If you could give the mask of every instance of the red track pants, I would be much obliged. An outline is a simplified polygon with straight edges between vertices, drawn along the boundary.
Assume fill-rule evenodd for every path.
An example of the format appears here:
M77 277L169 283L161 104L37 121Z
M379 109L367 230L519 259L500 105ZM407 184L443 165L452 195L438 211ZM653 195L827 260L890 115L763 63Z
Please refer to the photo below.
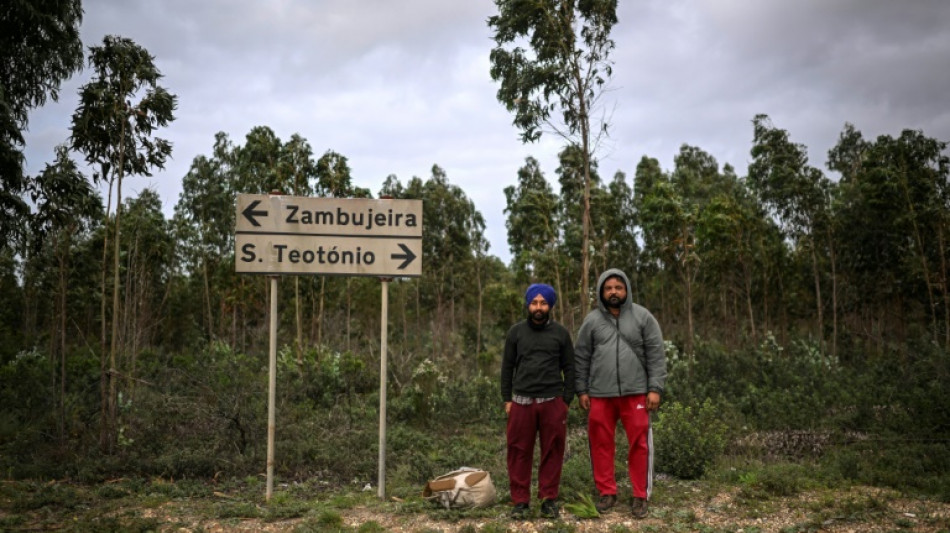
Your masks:
M568 406L560 397L545 402L523 405L512 403L507 423L507 463L510 486L511 498L514 503L529 503L534 446L536 437L540 437L540 448L541 452L538 475L538 498L543 499L557 499L559 492L559 486L565 449Z
M649 415L646 405L646 394L619 397L601 398L590 398L591 405L588 420L588 431L595 486L601 495L617 495L617 487L615 473L615 432L618 419L623 423L629 444L628 459L627 463L634 496L640 498L648 498L652 491L653 447Z

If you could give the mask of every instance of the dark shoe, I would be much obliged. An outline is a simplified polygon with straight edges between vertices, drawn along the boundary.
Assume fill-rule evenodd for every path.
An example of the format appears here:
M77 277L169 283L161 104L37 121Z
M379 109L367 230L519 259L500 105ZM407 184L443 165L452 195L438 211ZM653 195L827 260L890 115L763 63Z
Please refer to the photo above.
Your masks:
M617 502L617 496L614 494L609 494L607 495L602 495L599 500L595 505L596 510L600 513L604 513L615 506Z
M529 503L516 503L513 509L510 514L511 519L522 519L526 518L529 511Z
M646 499L638 498L634 497L631 506L631 510L632 514L635 518L640 519L647 517L649 513L648 508L648 504Z
M542 516L546 518L553 519L559 519L559 508L557 500L551 499L547 499L542 501L540 511Z

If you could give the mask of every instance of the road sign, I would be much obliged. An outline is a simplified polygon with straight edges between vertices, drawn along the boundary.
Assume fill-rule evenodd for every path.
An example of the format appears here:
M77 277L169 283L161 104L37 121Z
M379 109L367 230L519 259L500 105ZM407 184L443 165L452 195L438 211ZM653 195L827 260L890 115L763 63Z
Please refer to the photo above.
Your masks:
M235 270L240 273L307 275L317 274L392 277L421 277L422 233L422 200L312 198L277 195L241 195L237 197L236 251Z

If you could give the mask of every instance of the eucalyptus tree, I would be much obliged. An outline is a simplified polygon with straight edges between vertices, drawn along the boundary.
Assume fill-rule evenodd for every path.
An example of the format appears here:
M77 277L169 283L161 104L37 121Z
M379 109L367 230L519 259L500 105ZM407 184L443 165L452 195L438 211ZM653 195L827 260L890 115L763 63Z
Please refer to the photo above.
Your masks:
M370 190L353 185L352 172L348 162L348 158L332 150L327 149L317 160L314 167L314 191L318 196L332 198L371 198ZM327 290L327 276L320 276L319 307L316 312L317 330L317 343L322 342L323 334L323 326L325 314L324 308ZM346 343L349 348L351 333L352 296L350 289L352 282L348 276L343 282L343 290L346 301Z
M695 250L695 228L699 211L697 205L690 203L670 181L659 181L649 190L644 190L639 205L640 219L644 233L657 248L651 250L654 257L658 258L666 269L676 273L683 287L684 293L683 302L687 325L686 340L686 353L692 358L693 317L692 312L692 289L698 267L698 257Z
M127 199L124 208L126 219L121 237L124 250L123 259L125 286L122 318L123 338L128 339L129 362L126 379L126 394L130 401L134 399L139 356L143 348L154 347L165 315L167 296L171 274L175 244L169 223L163 215L161 198L154 189L146 188L136 197Z
M817 335L824 339L824 309L818 250L822 240L833 258L834 242L829 238L827 229L830 221L831 184L821 171L808 165L807 148L803 145L791 142L786 131L775 127L767 115L758 115L753 119L754 137L751 152L753 159L748 168L748 184L762 202L780 222L785 230L798 246L807 247L811 258L817 320ZM832 305L833 321L837 330L837 309Z
M182 191L176 204L173 223L181 246L180 260L192 277L199 276L202 286L202 306L206 333L209 339L214 338L216 329L212 301L213 292L211 285L212 274L217 271L221 262L233 252L234 244L236 177L234 170L235 148L225 132L217 132L211 156L199 155L194 158L188 171L182 180Z
M316 181L315 190L320 196L340 198L369 198L371 195L370 190L353 185L351 171L348 162L348 158L332 150L328 150L317 160L315 169Z
M108 381L108 394L103 396L103 422L100 442L106 451L111 452L115 442L116 418L116 359L120 304L120 272L119 267L122 200L122 181L126 174L150 176L153 168L163 168L173 148L168 141L153 136L158 128L164 127L174 120L177 97L158 84L162 76L149 52L129 39L116 36L105 36L101 46L90 47L89 65L95 72L93 80L79 89L80 103L72 118L71 148L83 154L87 162L99 169L99 178L108 181L110 204L113 183L116 189L115 234L113 238L112 330L108 372L102 360L103 383ZM101 320L105 324L105 311L103 306ZM102 342L105 346L104 325Z
M897 139L885 134L867 143L850 124L846 126L837 146L829 152L829 168L842 172L841 222L850 228L848 261L861 283L860 294L875 297L864 304L875 309L906 305L909 300L920 300L928 309L934 338L939 340L939 331L943 329L945 346L950 345L947 333L950 327L950 296L947 289L948 255L947 236L950 230L950 160L946 154L947 143L926 137L921 131L905 130ZM879 329L883 330L887 320L878 313ZM939 325L940 307L943 307L943 324Z
M449 300L449 330L456 331L456 306L459 299L454 297L458 292L460 280L455 273L473 258L473 237L477 238L484 226L484 221L472 202L458 186L450 184L444 170L437 165L433 165L430 178L423 185L423 253L427 259L428 271L435 275L434 284L438 333L442 332L443 307L447 294L453 295Z
M281 180L284 184L283 188L295 196L303 196L308 197L314 195L316 183L316 165L313 159L313 151L308 141L300 135L295 133L291 137L289 141L283 144L279 158ZM298 366L303 367L303 333L300 288L300 276L294 276L294 300L296 333L295 342L295 349Z
M432 349L425 332L432 330L424 326L425 311L422 304L423 296L423 282L428 287L429 273L430 268L428 262L424 267L422 277L409 280L399 280L391 286L395 289L392 308L398 310L402 326L399 330L403 336L401 345L393 343L390 349L393 359L392 372L397 382L406 383L410 378L412 371L427 349ZM424 181L415 175L404 186L396 175L390 174L384 181L377 195L381 198L424 200ZM426 206L423 202L423 236L429 223L426 219ZM423 241L424 258L426 240L424 236Z
M639 231L638 235L642 244L642 248L636 268L637 277L641 281L637 285L638 301L646 302L646 306L660 309L662 314L669 315L668 310L667 300L663 295L666 284L658 279L665 275L662 261L657 252L660 248L660 244L657 240L658 236L644 228L642 211L643 205L649 192L653 191L657 183L664 181L668 181L669 177L661 168L658 160L644 155L636 166L634 178L633 197L633 207L637 216ZM650 302L656 292L659 299L658 303ZM658 291L654 291L652 287L656 287Z
M244 144L236 147L234 164L236 174L235 179L237 192L260 194L266 194L274 191L284 194L290 192L284 188L289 185L281 174L280 162L282 153L282 142L271 128L266 126L255 126L246 134Z
M616 45L609 35L616 21L617 0L494 0L499 12L487 20L496 45L490 55L492 79L501 83L496 98L515 116L514 125L522 131L522 142L536 142L545 130L553 132L581 151L584 175L582 228L580 293L582 302L588 303L591 213L592 160L600 139L607 132L608 124L606 114L602 114L601 102L613 70L610 54ZM530 46L530 52L521 47L522 42Z
M714 158L700 149L684 144L674 159L675 167L672 174L662 173L655 161L643 160L639 166L635 186L635 200L644 234L645 246L652 248L649 253L677 275L683 289L683 303L687 327L686 338L686 352L692 361L695 330L694 310L695 284L701 265L700 257L697 250L697 229L702 211L714 196L732 185L719 173L718 164Z
M45 103L49 99L57 101L61 83L82 67L83 53L79 30L83 14L80 0L55 0L29 1L15 0L4 3L0 11L0 240L1 246L8 246L24 237L22 222L26 220L29 209L21 196L27 189L23 169L22 149L25 143L22 133L28 127L28 114L30 110Z
M414 338L415 350L397 365L404 369L412 366L412 362L426 352L433 357L444 359L463 352L458 340L460 331L457 321L458 317L469 318L470 309L475 309L476 339L482 339L480 313L484 311L484 297L490 298L495 284L485 285L485 294L476 294L468 280L474 275L476 288L497 271L494 261L485 255L488 245L484 235L485 223L482 215L461 188L450 183L444 170L437 165L433 165L430 178L426 180L414 176L404 186L394 174L387 177L379 192L380 196L402 199L417 199L423 202L423 234L422 251L426 261L422 276L400 286L408 289L415 288L415 302L413 306L405 305L401 308L407 342ZM412 328L408 326L407 314L413 308L416 322ZM422 321L429 318L432 324L427 328Z
M469 228L470 240L474 254L473 262L475 273L477 295L476 328L475 336L476 340L476 356L474 362L476 373L478 369L478 359L482 354L484 301L486 278L491 273L485 271L491 268L491 258L486 256L490 245L484 234L485 228L485 219L477 210L472 216L472 222Z
M564 277L577 279L585 277L582 272L585 261L589 267L592 250L596 248L596 243L602 241L603 224L601 214L587 211L584 205L593 206L604 203L599 201L603 194L595 162L588 165L580 148L575 145L568 145L558 155L560 164L556 170L560 189L558 211L561 256L565 261L563 267ZM573 325L575 318L583 317L589 309L591 302L588 293L579 293L576 303L572 297L573 291L564 291L564 305L569 305L568 326ZM585 230L584 220L588 221L589 228ZM591 184L587 186L588 176Z
M600 215L601 220L597 225L602 235L600 246L601 271L613 267L621 268L635 279L639 253L639 246L636 239L638 218L634 200L634 195L625 173L617 171L595 203L595 213Z
M24 340L24 310L25 300L24 293L20 279L20 265L12 247L0 247L0 297L6 304L0 307L0 364L7 364L23 346Z
M554 283L559 293L563 294L558 257L559 213L559 205L558 198L545 178L537 160L532 157L527 157L524 165L518 171L518 185L504 187L507 240L512 257L512 266L522 284L554 275Z
M99 196L71 158L66 147L61 145L56 148L56 158L52 164L47 164L43 171L30 183L30 196L36 210L30 220L34 248L47 247L56 258L56 281L54 313L50 318L49 352L52 359L59 358L58 420L59 440L65 440L65 415L67 319L70 267L73 239L77 233L92 226L102 215L102 202Z
M763 247L769 227L768 221L755 199L746 187L737 187L730 191L714 196L701 212L697 228L697 240L699 244L699 255L709 276L716 278L712 284L718 287L717 295L720 305L720 324L739 324L739 313L730 311L730 303L736 301L738 295L742 295L749 333L754 343L757 342L756 302L763 307L763 315L767 316L768 296L768 278L762 274L769 260L768 251ZM757 298L755 288L757 282L762 288L761 297ZM738 331L738 327L725 326L725 332ZM728 175L732 169L727 165L725 171Z

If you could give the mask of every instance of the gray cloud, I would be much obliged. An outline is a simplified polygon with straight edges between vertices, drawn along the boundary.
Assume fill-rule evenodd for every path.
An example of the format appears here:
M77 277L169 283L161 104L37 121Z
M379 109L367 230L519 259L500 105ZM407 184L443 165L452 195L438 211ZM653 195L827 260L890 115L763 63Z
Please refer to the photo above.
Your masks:
M508 114L494 98L497 88L488 75L488 54L493 44L485 20L496 11L491 0L448 2L441 0L250 0L164 1L86 0L82 33L86 46L98 44L106 33L127 36L151 51L164 75L164 85L179 97L178 120L159 134L175 143L174 161L152 178L129 180L132 192L150 186L158 190L169 214L177 201L181 180L195 155L210 154L215 132L224 131L238 144L253 126L270 125L282 140L297 132L308 139L318 155L331 148L349 158L357 184L377 191L386 175L428 177L433 163L445 168L449 181L462 187L485 216L492 253L508 260L502 188L515 182L517 170L529 154L537 158L555 188L559 139L545 136L539 144L522 146ZM950 4L942 1L832 0L648 0L619 3L614 76L601 110L611 117L611 136L599 152L601 174L607 179L620 169L631 179L641 156L656 157L668 171L681 144L695 145L744 174L748 161L754 114L765 113L810 151L811 163L821 169L845 122L852 122L868 138L914 128L941 140L950 140ZM60 100L32 113L28 138L28 172L37 173L52 156L54 145L65 141L79 86L89 80L87 71L65 85Z

